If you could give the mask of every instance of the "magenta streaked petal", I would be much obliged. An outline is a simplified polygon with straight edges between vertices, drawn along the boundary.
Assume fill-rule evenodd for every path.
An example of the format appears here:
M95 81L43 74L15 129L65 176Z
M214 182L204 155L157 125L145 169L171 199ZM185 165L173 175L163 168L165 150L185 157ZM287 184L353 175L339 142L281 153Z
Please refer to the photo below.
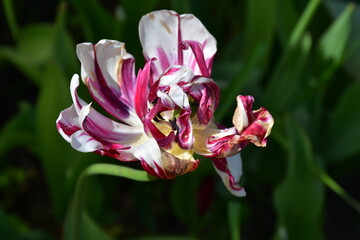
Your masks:
M146 115L148 111L148 101L149 91L150 93L149 84L151 67L151 61L150 59L145 65L143 70L140 69L138 73L138 78L137 78L135 94L134 99L134 103L136 112L140 119L141 119L143 123L145 120Z
M193 80L195 76L191 69L189 67L185 66L180 66L176 65L167 69L161 76L159 80L160 81L159 86L159 87L163 87L175 85L176 84L181 86L185 84L189 83Z
M214 168L221 178L225 186L229 191L229 192L238 197L242 197L246 195L244 188L239 185L240 178L242 174L242 163L241 159L240 154L238 154L233 156L225 158L213 158L212 161Z
M128 54L121 60L123 60L121 68L118 69L118 75L117 80L120 87L122 93L122 97L121 99L127 103L129 105L133 105L134 94L135 90L136 81L135 66L135 59L129 54Z
M182 110L178 118L177 119L176 123L178 126L178 134L177 138L179 146L184 149L191 149L193 148L194 138L193 133L192 124L190 119L191 111Z
M239 95L241 96L237 96L237 107L234 113L232 121L235 127L240 134L242 132L244 128L248 127L250 123L254 120L254 117L252 111L252 105L255 99L251 96L243 96Z
M84 130L94 137L113 144L113 146L117 145L129 145L133 144L139 140L145 134L142 126L131 126L124 124L116 122L102 115L92 108L91 107L88 114L82 123L82 126Z
M220 90L218 86L212 79L208 78L201 77L194 80L190 86L189 90L187 92L199 105L198 109L197 114L198 119L201 124L206 125L212 120L214 112L219 104Z
M71 146L78 151L83 152L93 152L104 148L104 146L98 141L83 130L80 130L71 135L70 140Z
M237 133L235 128L233 127L234 128L221 129L220 133L215 134L209 137L206 144L207 147L212 154L213 155L209 155L213 157L217 157L221 158L231 156L237 153L243 149L248 143L248 141L244 139L241 139L241 138Z
M182 88L177 85L172 85L170 88L168 95L173 101L176 105L182 109L190 109L190 107L189 100L187 95L183 90Z
M57 120L56 121L56 125L57 129L63 138L68 142L70 142L70 139L71 135L80 130L82 129L79 125L79 121L77 113L75 108L73 104L72 106L62 111L61 112Z
M179 18L178 14L172 11L164 10L160 11L156 11L148 14L142 17L139 24L139 34L141 43L143 47L143 53L146 60L156 58L156 61L154 61L154 70L155 78L158 78L170 65L181 64L178 61L178 54L179 50L178 43L179 43L178 36L178 32Z
M191 68L195 75L202 75L197 61L193 51L184 51L181 45L182 41L194 41L198 42L202 49L205 63L210 75L213 58L216 52L216 40L207 30L200 21L193 14L188 14L180 15L173 11L165 10L161 10L159 11L155 11L142 17L139 24L139 30L140 40L143 47L143 52L146 59L156 58L155 65L155 78L159 77L162 72L172 65L185 65Z
M182 41L195 41L199 43L202 48L204 58L210 75L212 67L213 59L216 53L217 49L216 44L217 46L216 40L209 32L201 22L198 18L191 14L184 14L180 16L181 18L181 33ZM185 65L191 66L192 62L196 59L192 51L183 51L183 57ZM191 67L195 75L201 75L201 72L197 62L195 67Z
M87 85L92 96L107 112L116 118L131 125L138 125L140 121L134 112L132 105L133 105L133 94L135 83L134 60L132 56L125 51L124 43L111 40L101 40L95 45L88 43L79 44L77 47L77 53L78 57L81 62L81 74L83 82Z
M248 140L257 146L261 147L265 147L267 142L267 138L271 132L274 122L273 118L269 112L264 108L261 108L253 112L254 118L255 116L255 121L250 124L241 134L241 138L247 140Z
M154 176L162 178L164 177L162 167L161 155L161 151L155 139L151 138L149 138L145 143L137 147L134 152L134 156L139 160L141 161L143 166L145 166L145 170L150 174Z
M204 57L204 53L201 45L199 42L191 40L187 40L189 41L183 41L182 43L184 47L185 50L188 50L189 48L190 47L195 57L196 63L200 70L201 75L205 77L210 77L211 67L211 65L209 70L208 67L206 64ZM194 69L196 65L193 63L194 64L190 64L191 68Z

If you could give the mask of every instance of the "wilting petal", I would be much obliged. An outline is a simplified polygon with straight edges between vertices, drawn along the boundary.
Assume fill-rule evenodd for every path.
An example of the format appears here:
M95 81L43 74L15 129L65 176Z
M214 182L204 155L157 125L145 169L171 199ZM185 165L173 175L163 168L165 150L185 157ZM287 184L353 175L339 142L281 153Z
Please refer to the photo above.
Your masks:
M162 164L164 171L165 176L164 178L168 179L172 179L176 177L192 171L196 169L199 163L199 161L194 159L193 156L193 151L189 150L185 150L181 148L178 144L173 144L172 149L168 150L162 152Z
M216 171L220 176L224 184L229 191L234 195L238 197L242 197L246 195L244 188L240 186L239 185L240 178L242 174L242 163L241 159L240 154L238 154L233 156L225 158L213 158L212 162L214 167Z
M252 96L237 96L237 107L233 116L233 123L237 131L240 136L240 141L248 140L257 146L261 147L265 147L267 138L270 133L274 123L274 121L271 115L265 108L261 108L257 110L253 111L252 106L254 99Z
M251 123L251 125L246 128L241 134L241 138L247 140L248 140L257 146L261 147L265 147L267 142L267 137L270 135L272 127L273 127L274 121L270 113L264 108L261 108L253 112L254 118L255 116L255 121Z
M139 30L140 40L143 47L143 52L146 59L156 58L155 67L155 76L159 76L163 72L172 65L185 65L191 68L195 75L201 75L202 73L199 64L203 64L205 62L209 75L211 72L213 58L216 52L216 40L196 17L191 14L180 15L173 11L165 10L161 10L159 11L155 11L142 17L139 24ZM192 50L184 50L183 43L186 41L193 41L198 42L202 52L201 53L203 60L202 62L198 62L196 56Z
M234 113L232 121L237 131L240 133L242 132L244 128L248 127L251 122L253 121L252 106L254 99L252 96L237 96L237 107Z
M123 43L110 40L101 40L95 45L88 43L79 44L77 47L77 55L82 64L81 67L81 74L83 82L87 85L92 96L107 112L116 118L132 125L140 124L140 120L136 115L133 109L133 101L135 82L134 61L132 56L126 52Z
M214 134L208 138L206 145L209 150L209 151L213 154L209 156L218 157L220 157L221 158L231 156L238 153L240 151L248 144L248 140L242 140L241 138L236 132L235 127L231 128L221 129L219 133Z

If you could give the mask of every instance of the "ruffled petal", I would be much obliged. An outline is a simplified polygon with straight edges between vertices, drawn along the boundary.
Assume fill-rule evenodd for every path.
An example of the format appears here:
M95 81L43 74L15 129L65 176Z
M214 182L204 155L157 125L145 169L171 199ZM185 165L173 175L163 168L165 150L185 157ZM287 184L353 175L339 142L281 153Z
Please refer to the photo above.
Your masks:
M180 147L184 149L192 149L193 147L194 140L192 123L190 118L191 112L191 111L182 110L178 118L177 119L176 123L178 127L178 135L177 133L178 138L177 141Z
M249 141L259 147L265 147L267 143L267 138L270 134L274 123L274 120L270 113L264 108L261 108L253 112L255 118L254 122L250 123L252 124L246 128L241 134L241 138Z
M185 89L188 88L186 91L199 105L198 107L197 114L198 119L201 124L205 125L209 124L212 119L215 111L219 103L220 94L220 90L217 84L210 78L201 77L196 79L190 84L184 86Z
M239 141L249 141L257 146L262 147L266 147L267 138L271 132L274 122L274 120L272 116L265 108L261 108L257 110L252 110L252 105L255 99L251 96L237 96L237 107L234 114L233 119L233 123L237 131L240 135Z
M211 69L214 56L216 52L216 40L207 30L200 21L193 14L188 14L180 15L173 11L165 10L161 10L159 11L155 11L142 17L139 24L139 30L140 40L143 47L143 52L146 59L156 58L155 67L155 76L157 77L169 67L172 65L185 65L191 68L195 75L202 75L204 66L207 70L206 76L211 75ZM186 50L187 48L182 44L188 41L192 41L197 42L199 47L193 45L194 48ZM197 51L201 49L201 53Z
M179 53L182 54L178 43L181 41L181 36L179 36L179 16L175 11L162 10L150 13L142 17L139 24L139 36L143 49L143 53L146 60L157 58L154 62L154 74L157 79L166 69L172 65L181 65L178 57Z
M237 131L240 133L242 132L244 128L248 127L250 122L252 122L254 117L252 113L252 105L255 99L251 96L237 96L237 107L235 110L232 121Z
M233 156L225 158L213 158L212 161L214 168L221 178L225 186L233 195L238 197L242 197L246 195L244 188L239 185L240 178L242 174L242 161L240 155L241 154L238 154Z

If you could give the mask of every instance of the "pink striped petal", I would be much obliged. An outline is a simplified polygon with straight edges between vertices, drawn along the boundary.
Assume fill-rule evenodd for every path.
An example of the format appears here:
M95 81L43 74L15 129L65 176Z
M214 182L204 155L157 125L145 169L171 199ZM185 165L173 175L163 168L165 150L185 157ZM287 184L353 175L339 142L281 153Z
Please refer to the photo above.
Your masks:
M145 134L142 126L130 126L125 124L119 123L105 117L93 109L90 104L88 104L78 97L76 90L79 85L79 79L78 75L74 75L71 82L71 93L74 104L69 108L61 112L59 117L56 123L58 130L65 140L71 143L72 146L79 151L86 152L95 152L102 155L106 155L120 160L127 161L134 159L134 147L143 143L144 141Z
M205 125L209 124L213 117L215 111L219 103L220 94L220 90L218 86L212 79L208 78L201 77L195 79L191 84L187 84L191 87L186 91L199 105L198 109L197 114L198 119L201 124Z
M241 133L242 132L244 128L248 127L250 123L254 121L254 117L252 111L252 105L255 99L251 96L237 96L237 107L234 113L232 122L239 133Z
M233 156L225 158L213 158L212 161L214 168L221 178L225 186L233 195L238 197L242 197L246 195L244 188L239 185L240 178L242 174L242 161L240 155L241 154L238 154Z
M173 11L165 10L158 11L155 11L142 17L139 24L139 30L140 40L143 47L143 52L146 59L156 58L155 67L155 76L157 77L169 67L172 65L185 65L191 68L195 75L201 75L202 73L198 62L193 50L184 50L182 45L183 41L195 41L199 43L200 49L202 49L203 61L200 62L200 66L204 61L209 75L211 74L211 70L213 58L216 52L216 40L207 30L200 21L193 14L188 14L180 15Z
M136 115L133 109L133 99L135 83L134 60L132 56L126 52L125 48L123 43L111 40L101 40L95 45L88 43L79 44L77 47L77 53L78 57L81 62L81 74L83 82L87 85L92 96L107 112L116 118L132 125L140 124L140 120Z
M192 62L197 63L199 69L202 76L206 77L210 77L211 70L211 66L207 66L205 59L204 53L202 47L202 46L199 42L191 40L186 40L188 41L183 41L182 44L184 50L188 50L190 46L190 48L192 51L196 60ZM196 67L196 65L190 67L193 69L197 68Z
M255 116L255 121L250 124L241 134L241 138L245 140L249 140L249 141L257 146L261 147L265 147L267 142L267 137L270 135L274 122L273 118L269 112L264 108L261 108L253 112L254 118Z
M191 113L191 111L182 110L179 116L176 121L177 127L178 125L178 130L177 141L180 147L184 149L192 149L193 147L194 140L192 124L190 117Z
M151 60L146 63L146 64L143 70L139 69L136 85L136 87L134 99L134 103L136 112L140 119L144 122L146 115L148 111L148 98L150 90L149 86L150 74L150 70Z
M134 154L137 159L141 161L143 168L150 174L156 177L163 178L164 178L164 172L162 168L161 153L161 151L155 139L151 138L149 138L145 143L141 145L136 148Z

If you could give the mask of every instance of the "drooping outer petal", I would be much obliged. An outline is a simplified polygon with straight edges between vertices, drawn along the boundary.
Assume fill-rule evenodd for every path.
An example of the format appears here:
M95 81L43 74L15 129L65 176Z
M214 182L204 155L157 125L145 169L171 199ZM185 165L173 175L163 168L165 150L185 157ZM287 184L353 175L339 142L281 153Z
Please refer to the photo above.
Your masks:
M145 136L142 128L136 126L130 126L120 123L114 121L105 117L93 109L90 104L85 103L84 101L77 96L76 90L79 84L79 79L78 75L74 75L71 82L71 93L74 104L71 107L61 112L57 122L57 128L66 141L70 142L75 149L82 152L94 152L121 160L133 160L134 158L133 152L136 146L142 144L145 140Z
M251 96L237 96L237 107L234 114L233 119L233 123L237 131L240 135L239 141L243 141L247 140L260 147L266 147L267 138L271 132L274 122L274 120L270 113L264 108L259 109L254 111L252 109L252 104L255 99Z
M238 96L237 99L238 106L233 117L233 123L235 126L231 128L223 128L221 129L213 123L204 128L199 128L194 130L195 142L195 151L200 154L205 156L221 158L231 156L239 152L250 142L260 147L265 147L268 135L270 134L274 121L270 113L266 109L262 108L256 110L252 110L252 104L254 100L252 96Z
M191 68L195 75L204 75L202 69L206 68L208 70L208 74L211 74L212 62L217 49L216 48L216 40L207 30L200 21L193 14L188 14L180 15L173 11L165 10L161 10L159 11L155 11L142 17L139 24L139 33L144 55L147 60L154 58L156 58L155 65L155 77L159 77L161 73L165 71L170 65L186 65ZM194 44L192 48L184 48L183 42L184 44L188 41L193 41ZM201 59L204 61L199 61L196 59ZM199 54L194 54L194 51Z
M214 167L217 173L218 173L227 189L234 195L240 197L242 197L246 195L245 191L243 187L239 186L239 181L242 174L242 161L239 153L235 155L230 157L224 158L213 158L212 161Z

